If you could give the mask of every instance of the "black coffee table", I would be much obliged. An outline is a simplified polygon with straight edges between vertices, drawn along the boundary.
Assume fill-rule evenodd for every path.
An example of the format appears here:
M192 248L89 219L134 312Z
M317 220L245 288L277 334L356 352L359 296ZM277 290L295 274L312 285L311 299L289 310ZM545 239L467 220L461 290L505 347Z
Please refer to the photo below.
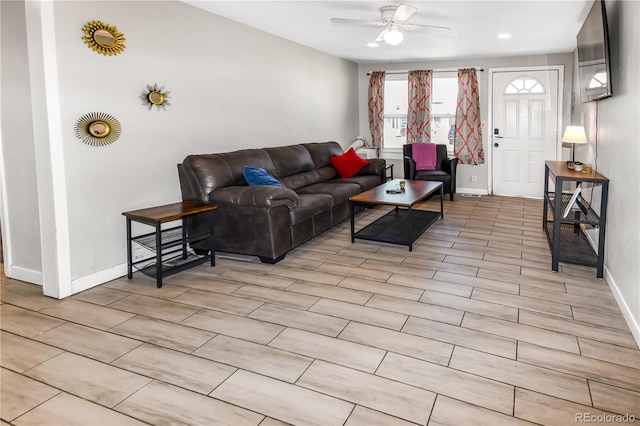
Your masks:
M400 179L394 179L372 189L354 196L350 198L351 234L351 243L355 242L356 238L361 239L409 246L411 252L414 243L428 227L436 221L438 217L443 218L443 184L439 182L412 180L406 180L404 192L398 193L390 193L386 190L393 190L398 188ZM355 205L390 205L396 207L383 216L355 233ZM420 210L414 210L413 206L436 192L440 193L440 212Z

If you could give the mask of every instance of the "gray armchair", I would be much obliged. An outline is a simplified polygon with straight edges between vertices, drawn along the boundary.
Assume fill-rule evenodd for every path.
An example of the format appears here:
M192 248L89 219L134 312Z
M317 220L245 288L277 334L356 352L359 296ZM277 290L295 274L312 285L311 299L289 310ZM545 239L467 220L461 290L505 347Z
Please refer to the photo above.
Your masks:
M447 154L447 146L443 144L436 145L437 158L435 170L416 170L416 163L412 156L412 144L403 144L404 168L404 178L410 180L438 181L443 183L443 191L449 194L452 202L456 191L456 170L458 162L458 158L449 158Z

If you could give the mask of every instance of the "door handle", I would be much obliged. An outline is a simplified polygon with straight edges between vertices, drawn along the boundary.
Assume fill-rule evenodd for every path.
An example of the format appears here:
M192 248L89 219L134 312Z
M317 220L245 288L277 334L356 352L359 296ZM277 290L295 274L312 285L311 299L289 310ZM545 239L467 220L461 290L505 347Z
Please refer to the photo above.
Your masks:
M502 139L503 137L498 135L494 135L494 139Z
M494 143L494 147L499 147L499 143L495 142L497 143Z

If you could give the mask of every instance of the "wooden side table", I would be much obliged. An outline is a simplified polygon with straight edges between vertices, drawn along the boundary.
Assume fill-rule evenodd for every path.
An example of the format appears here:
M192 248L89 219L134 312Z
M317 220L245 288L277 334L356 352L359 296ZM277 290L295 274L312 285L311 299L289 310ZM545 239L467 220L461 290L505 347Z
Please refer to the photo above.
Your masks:
M596 267L596 276L600 279L604 277L605 236L609 183L608 178L594 171L587 173L568 169L566 161L545 161L545 176L542 227L546 234L552 255L552 271L557 272L559 268L559 262L563 262ZM576 188L581 187L584 182L600 187L600 204L596 211L591 204L586 202L581 196L573 200L571 194L563 193L563 182L575 182ZM598 247L594 250L583 229L585 225L589 227L594 227L598 229ZM554 183L555 188L552 192L549 188L550 181ZM574 211L571 203L577 207Z
M122 213L126 218L128 278L132 278L134 265L149 261L155 258L155 263L139 269L145 274L156 277L157 287L161 289L163 276L172 274L204 262L210 259L211 266L215 266L215 218L214 213L217 206L213 205L203 205L192 202L181 202L172 204L131 211ZM208 231L200 234L187 236L186 226L189 216L208 213L210 226ZM201 256L188 251L187 244L206 239L210 239L210 254ZM147 257L134 261L132 251L133 241L155 253L154 257ZM131 221L139 222L154 227L154 232L132 237ZM161 224L179 220L183 223L179 226L163 229Z

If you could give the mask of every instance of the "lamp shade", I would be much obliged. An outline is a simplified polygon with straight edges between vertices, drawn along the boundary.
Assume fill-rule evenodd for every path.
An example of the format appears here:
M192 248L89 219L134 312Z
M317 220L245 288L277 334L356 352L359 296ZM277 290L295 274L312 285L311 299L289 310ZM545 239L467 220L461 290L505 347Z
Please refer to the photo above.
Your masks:
M574 144L583 144L587 143L586 135L585 130L583 126L567 126L563 135L562 142Z
M399 31L393 26L391 26L384 35L384 41L388 44L394 46L398 45L398 44L402 43L404 36L402 35L404 34Z

